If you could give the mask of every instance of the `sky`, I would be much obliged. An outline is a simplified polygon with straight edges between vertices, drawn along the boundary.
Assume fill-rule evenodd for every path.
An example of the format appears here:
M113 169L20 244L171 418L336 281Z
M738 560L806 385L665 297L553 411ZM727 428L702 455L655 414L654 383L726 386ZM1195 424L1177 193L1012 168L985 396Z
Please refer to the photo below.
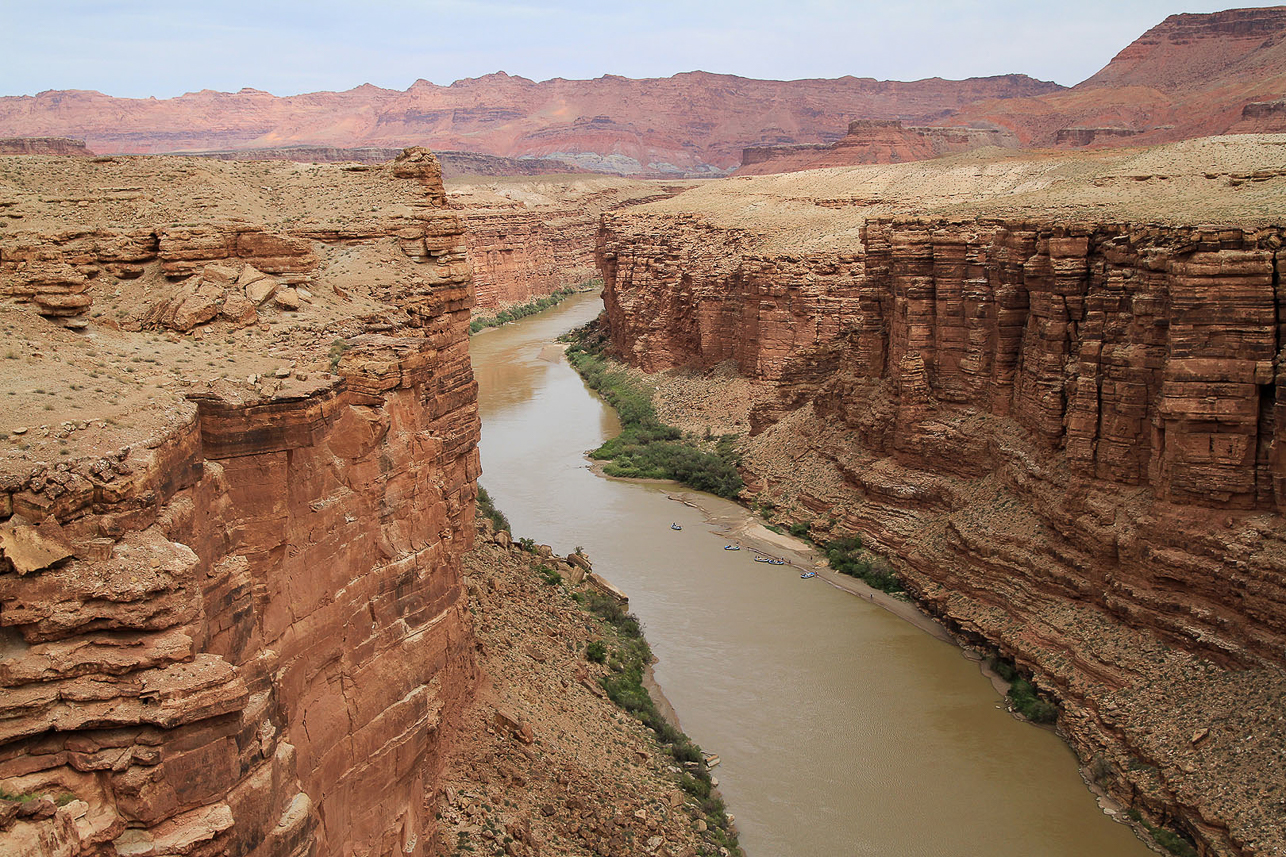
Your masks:
M1070 86L1092 75L1135 38L1170 14L1273 3L1182 4L1185 0L1024 0L882 0L677 0L529 0L305 0L217 0L154 2L139 0L0 0L0 95L29 95L52 89L90 89L121 97L168 97L203 89L235 91L247 86L280 95L351 88L366 83L401 91L420 78L439 84L500 71L529 78L662 77L695 70L771 79L853 76L895 80L972 77L1018 72Z

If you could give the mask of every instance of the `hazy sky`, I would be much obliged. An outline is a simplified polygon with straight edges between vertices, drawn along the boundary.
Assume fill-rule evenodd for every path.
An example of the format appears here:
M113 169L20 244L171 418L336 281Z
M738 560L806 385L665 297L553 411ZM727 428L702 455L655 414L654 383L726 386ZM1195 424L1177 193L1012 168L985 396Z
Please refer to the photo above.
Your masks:
M622 0L373 0L367 3L326 0L218 0L151 2L140 0L0 0L0 95L34 94L47 89L95 89L115 96L166 97L206 88L231 92L247 86L281 95L350 88L365 83L403 90L420 77L441 84L500 70L530 78L657 77L695 69L770 79L853 76L905 80L936 76L956 78L1018 72L1071 85L1091 75L1128 43L1168 15L1266 3L1182 5L1191 0L1024 0L940 0L851 0L654 0L645 3Z

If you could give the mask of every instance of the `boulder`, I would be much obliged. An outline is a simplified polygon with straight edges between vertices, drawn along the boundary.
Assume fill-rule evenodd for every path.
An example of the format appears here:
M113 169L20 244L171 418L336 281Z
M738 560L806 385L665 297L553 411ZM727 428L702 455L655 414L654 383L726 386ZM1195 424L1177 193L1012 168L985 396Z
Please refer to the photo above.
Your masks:
M256 304L252 301L240 290L231 290L227 295L220 309L219 315L240 326L254 324L258 318Z
M252 281L244 286L244 292L247 299L257 306L262 304L274 295L278 288L277 281L265 275L259 279ZM248 265L247 270L251 270Z
M302 304L297 291L293 288L284 288L277 291L274 298L275 303L283 309L290 310L298 310Z
M72 556L73 551L64 538L56 520L50 518L39 527L33 526L22 517L15 515L0 527L0 554L11 563L20 576L50 567Z

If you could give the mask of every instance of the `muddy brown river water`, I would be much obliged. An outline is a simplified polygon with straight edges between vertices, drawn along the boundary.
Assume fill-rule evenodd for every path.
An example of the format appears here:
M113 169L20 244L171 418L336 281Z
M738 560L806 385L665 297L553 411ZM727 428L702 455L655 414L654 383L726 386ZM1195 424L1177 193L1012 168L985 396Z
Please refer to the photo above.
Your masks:
M614 413L589 392L552 343L557 335L597 316L602 304L594 294L574 297L552 311L474 337L471 346L481 403L483 484L510 519L515 534L553 545L561 555L583 545L598 571L627 593L659 660L654 674L690 736L723 761L714 771L750 857L1087 857L1141 857L1151 853L1127 828L1105 815L1081 780L1073 754L1053 733L1013 720L990 683L958 648L863 598L831 587L823 578L800 579L804 556L778 551L798 566L754 563L751 550L722 550L753 522L745 509L708 496L695 508L669 497L688 493L670 486L636 484L595 476L583 455L619 429Z

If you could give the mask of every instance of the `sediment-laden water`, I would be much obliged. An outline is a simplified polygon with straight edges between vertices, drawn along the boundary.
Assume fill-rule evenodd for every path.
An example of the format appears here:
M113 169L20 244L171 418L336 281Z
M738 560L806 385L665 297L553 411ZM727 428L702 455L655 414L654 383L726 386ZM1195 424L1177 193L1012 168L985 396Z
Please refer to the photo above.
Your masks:
M587 294L544 314L473 337L471 348L481 393L483 483L511 521L515 534L551 544L561 554L583 545L601 574L628 593L657 656L656 677L691 737L723 761L714 771L750 857L834 857L859 854L886 857L1140 857L1150 853L1128 829L1105 816L1079 777L1074 757L1056 735L1012 719L988 681L958 649L861 598L799 576L800 568L755 563L749 550L725 551L727 525L746 521L745 510L712 497L701 503L712 515L666 497L676 489L608 480L590 472L583 454L617 431L615 415L587 390L553 344L555 336L596 316L602 303Z

